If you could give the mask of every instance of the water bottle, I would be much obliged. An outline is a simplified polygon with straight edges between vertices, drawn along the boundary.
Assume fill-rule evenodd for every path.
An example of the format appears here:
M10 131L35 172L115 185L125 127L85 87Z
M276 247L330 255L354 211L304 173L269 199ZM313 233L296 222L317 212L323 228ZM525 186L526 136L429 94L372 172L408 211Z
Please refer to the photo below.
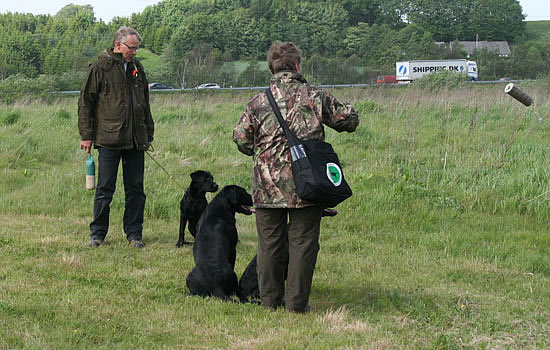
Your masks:
M95 178L95 163L92 155L90 154L87 161L86 162L86 189L91 190L95 189L95 183L96 185Z

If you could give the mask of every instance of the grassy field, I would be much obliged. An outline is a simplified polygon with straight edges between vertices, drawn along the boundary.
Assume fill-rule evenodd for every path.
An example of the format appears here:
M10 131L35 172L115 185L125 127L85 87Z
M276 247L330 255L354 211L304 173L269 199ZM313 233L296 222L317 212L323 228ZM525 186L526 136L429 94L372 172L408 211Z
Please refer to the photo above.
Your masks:
M546 43L550 40L550 20L544 20L542 21L525 21L526 25L527 39L530 40L538 41Z
M145 69L149 70L157 68L163 64L163 60L160 56L153 53L147 49L143 48L138 51L137 56L140 62L144 65Z
M143 251L129 247L122 231L123 190L120 182L112 204L111 227L104 246L93 250L87 247L94 192L85 190L85 153L78 149L76 98L66 97L46 103L29 100L0 109L0 349L460 349L550 349L550 142L550 120L549 81L521 85L536 101L529 109L503 93L503 85L478 86L433 92L412 87L376 87L333 91L342 100L353 101L361 112L361 124L355 133L338 134L327 129L327 137L339 154L355 196L339 206L339 216L323 219L320 251L310 302L313 311L306 316L266 310L256 305L229 303L187 295L184 278L194 265L190 246L177 249L178 203L194 169L210 170L220 185L237 184L249 189L252 160L238 152L231 139L232 129L252 92L226 92L154 94L152 100L156 129L153 157L174 176L174 182L146 156L146 185L147 200ZM236 271L239 277L256 250L254 217L237 216L240 241L237 250Z

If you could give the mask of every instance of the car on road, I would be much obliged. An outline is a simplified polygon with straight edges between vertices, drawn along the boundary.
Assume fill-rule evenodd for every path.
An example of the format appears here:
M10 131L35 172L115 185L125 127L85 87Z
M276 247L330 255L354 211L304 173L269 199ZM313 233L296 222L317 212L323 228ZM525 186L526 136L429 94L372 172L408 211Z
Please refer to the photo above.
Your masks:
M173 89L173 88L165 84L161 83L150 83L148 84L149 90L160 90L169 89Z
M220 89L220 86L218 84L214 83L205 83L195 87L198 89Z

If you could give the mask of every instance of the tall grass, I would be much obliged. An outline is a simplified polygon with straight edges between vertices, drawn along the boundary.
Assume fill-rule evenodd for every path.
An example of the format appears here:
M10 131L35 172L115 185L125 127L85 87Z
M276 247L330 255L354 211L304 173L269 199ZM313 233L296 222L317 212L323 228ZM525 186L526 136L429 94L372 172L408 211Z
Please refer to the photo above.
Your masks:
M327 137L339 154L355 196L339 206L339 216L323 219L320 253L311 294L312 314L300 315L266 311L255 305L232 304L187 295L184 280L193 263L191 247L177 248L178 202L193 170L210 170L220 185L237 184L249 188L252 160L239 153L231 140L232 129L252 92L229 92L153 95L152 105L156 126L153 157L173 176L173 180L147 156L145 185L147 198L144 238L147 247L140 251L127 246L121 226L124 203L121 181L112 205L111 226L106 245L94 250L86 247L94 193L85 190L84 171L86 156L78 147L76 99L69 97L46 103L27 101L0 109L0 348L52 348L323 349L537 349L549 347L550 263L550 204L549 154L550 110L548 81L520 85L536 102L529 109L504 94L502 85L445 88L435 91L414 87L376 87L333 91L342 100L353 101L361 112L361 124L355 133L338 134L327 128ZM254 217L237 216L239 235L236 270L239 276L256 250Z

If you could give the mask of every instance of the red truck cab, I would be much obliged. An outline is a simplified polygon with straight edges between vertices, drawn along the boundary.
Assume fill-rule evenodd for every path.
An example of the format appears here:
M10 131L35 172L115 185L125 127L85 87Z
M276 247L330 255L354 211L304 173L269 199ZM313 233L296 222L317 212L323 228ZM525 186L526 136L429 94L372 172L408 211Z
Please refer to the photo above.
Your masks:
M380 75L382 76L378 76L376 82L379 84L395 84L397 83L396 76L394 75Z

